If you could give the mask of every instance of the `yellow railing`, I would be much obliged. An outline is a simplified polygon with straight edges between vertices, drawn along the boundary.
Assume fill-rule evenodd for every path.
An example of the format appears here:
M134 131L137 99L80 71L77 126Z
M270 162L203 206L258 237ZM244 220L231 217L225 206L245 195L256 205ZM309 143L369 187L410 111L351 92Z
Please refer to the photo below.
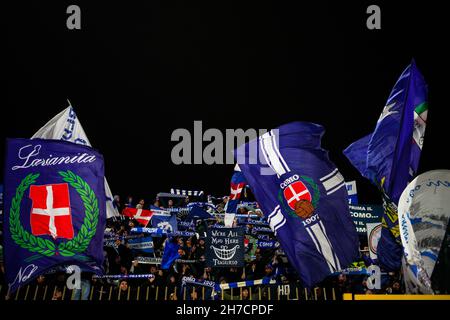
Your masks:
M311 300L336 300L337 295L334 288L316 288L309 290L297 286L293 284L289 288L289 292L286 292L286 285L259 285L251 287L245 287L249 290L247 297L244 297L244 288L232 288L220 291L215 293L214 298L211 294L213 289L201 286L177 287L170 289L164 286L159 287L139 286L129 285L126 290L121 290L116 286L111 285L95 286L91 286L86 296L88 300L95 301L107 301L116 300L129 301L190 300L194 299L203 300L210 300L214 299L223 300L283 300L296 300L300 301ZM66 287L60 288L48 285L42 286L28 285L20 288L12 294L0 297L0 301L4 299L19 301L70 300L78 300L76 290L71 290ZM2 289L0 285L0 293Z
M192 300L193 295L197 300L212 300L211 289L205 287L195 286L178 288L176 287L172 290L164 286L159 287L139 286L135 286L129 285L127 289L122 291L116 286L110 285L106 285L98 287L91 286L88 296L88 300L95 301L109 301L114 300L137 301L180 300ZM314 288L310 290L294 285L291 286L291 291L287 294L281 290L284 285L260 286L247 287L249 293L247 299L250 300L292 300L296 301L319 300L337 300L338 295L334 288ZM15 293L9 295L6 299L10 300L21 301L36 301L53 300L57 292L61 293L57 300L75 300L75 291L65 287L58 289L58 286L40 286L28 285L24 287L20 287ZM343 293L342 300L347 301L380 300L443 300L450 301L450 295L419 295L397 294L361 294ZM232 288L218 292L215 298L221 300L244 300L243 292L244 288ZM5 299L4 295L1 295L0 300ZM0 292L2 292L2 286L0 286Z
M366 295L362 294L357 294L345 293L343 296L343 300L354 300L361 301L366 300L364 301L371 300L450 300L450 295L425 295L419 294L415 295L407 294L370 294Z

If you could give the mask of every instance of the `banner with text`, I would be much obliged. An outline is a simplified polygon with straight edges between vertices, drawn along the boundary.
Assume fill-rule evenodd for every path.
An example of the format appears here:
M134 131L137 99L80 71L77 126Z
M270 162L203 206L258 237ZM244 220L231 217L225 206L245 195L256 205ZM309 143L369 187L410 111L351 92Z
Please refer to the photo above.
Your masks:
M206 245L207 249L206 254L206 265L209 267L244 267L244 232L242 228L222 228L220 229L210 229L207 234Z
M352 219L356 227L357 231L360 236L365 236L367 233L367 226L366 228L367 223L377 223L381 222L381 217L383 213L383 209L381 205L350 205L350 211Z

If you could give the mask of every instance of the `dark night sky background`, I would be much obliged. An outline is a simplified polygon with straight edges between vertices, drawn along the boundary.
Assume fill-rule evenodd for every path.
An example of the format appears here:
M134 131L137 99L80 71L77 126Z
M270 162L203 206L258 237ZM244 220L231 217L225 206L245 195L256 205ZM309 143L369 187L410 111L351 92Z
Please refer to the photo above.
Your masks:
M276 2L259 1L250 3L222 1L152 1L114 3L99 1L22 2L5 6L1 22L7 35L3 48L6 53L6 95L2 96L1 136L0 143L2 168L5 137L29 137L51 118L66 107L66 98L70 99L93 146L103 153L106 163L106 174L113 192L152 200L158 191L167 191L172 187L202 189L214 195L227 194L233 165L172 165L170 157L172 131L179 127L193 130L193 120L203 120L203 128L271 128L295 120L316 122L325 126L324 146L347 180L357 179L360 201L368 203L380 202L376 189L360 177L342 154L342 150L353 141L372 131L392 87L413 56L429 85L430 113L420 171L450 167L445 151L449 144L448 114L449 70L448 21L442 2L415 4L409 1L390 3L375 1L314 1L314 5L300 2L295 6ZM66 28L66 7L71 4L79 4L82 12L82 30L73 32ZM371 4L379 4L382 12L382 30L366 29L366 7Z

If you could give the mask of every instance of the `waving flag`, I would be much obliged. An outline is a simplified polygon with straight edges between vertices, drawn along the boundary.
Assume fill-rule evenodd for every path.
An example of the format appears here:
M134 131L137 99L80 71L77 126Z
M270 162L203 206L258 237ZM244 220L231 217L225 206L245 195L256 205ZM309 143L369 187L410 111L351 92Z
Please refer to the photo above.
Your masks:
M101 275L103 259L103 236L105 225L106 210L105 206L104 167L102 155L91 148L62 141L37 139L8 139L5 170L5 198L4 243L6 266L6 276L11 292L25 285L39 275L58 265L77 265L84 269Z
M404 250L403 270L405 286L407 293L416 293L433 294L431 283L431 279L446 233L450 216L450 170L432 170L417 176L405 189L400 198L398 208L400 230L401 238Z
M153 214L153 212L149 210L140 209L127 207L123 209L122 214L123 215L128 217L133 218L139 222L139 223L145 227L146 227L152 218Z
M179 255L178 251L180 248L180 246L170 238L167 238L165 242L164 252L163 253L161 265L161 269L165 270L170 268L172 264L176 259L180 258L180 253Z
M204 219L213 218L214 216L210 214L209 213L198 206L197 205L193 205L190 209L189 213L187 215L186 220L199 219Z
M243 174L240 170L239 165L235 165L235 170L232 177L230 185L230 194L229 199L226 205L225 210L226 213L236 213L237 207L242 191L246 185L247 183Z
M347 157L363 176L367 178L380 188L385 206L385 212L383 216L383 227L377 250L380 264L387 270L399 270L401 263L402 250L398 223L397 204L403 190L414 177L417 171L424 138L427 116L428 105L427 100L427 86L420 72L413 61L402 74L393 88L375 128L374 132L350 145L344 152Z
M87 137L83 128L73 108L69 103L69 107L58 114L47 123L32 136L32 139L38 138L47 139L52 139L65 141L88 146L91 147L90 141ZM107 218L120 216L118 211L114 206L112 202L113 198L112 193L105 178L106 209L107 207Z
M238 148L236 153L239 166L268 221L287 255L290 262L296 269L303 283L310 287L321 281L327 276L346 267L358 256L358 237L349 212L347 195L344 179L335 166L328 158L327 151L321 148L320 143L324 130L320 125L303 122L293 122L270 131L260 137ZM248 152L248 150L257 150L258 152ZM257 160L255 154L261 155Z
M178 231L176 215L154 215L152 219L152 227L160 229L168 233L172 233Z

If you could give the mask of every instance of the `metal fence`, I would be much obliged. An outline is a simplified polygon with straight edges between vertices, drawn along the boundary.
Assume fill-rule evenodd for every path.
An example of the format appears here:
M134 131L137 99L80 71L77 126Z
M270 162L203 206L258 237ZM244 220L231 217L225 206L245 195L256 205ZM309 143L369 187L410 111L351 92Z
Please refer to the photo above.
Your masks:
M111 301L148 301L181 300L185 301L194 300L235 300L240 301L247 300L251 301L290 300L306 301L309 300L341 300L342 298L334 288L319 288L307 289L294 284L268 285L257 285L250 287L232 288L215 292L213 288L197 286L172 287L160 286L130 285L126 288L122 289L115 285L90 286L90 288L84 288L84 294L79 290L72 290L65 287L61 287L54 285L28 285L20 288L12 294L2 293L0 300L31 301L70 300ZM2 289L0 286L0 293Z

